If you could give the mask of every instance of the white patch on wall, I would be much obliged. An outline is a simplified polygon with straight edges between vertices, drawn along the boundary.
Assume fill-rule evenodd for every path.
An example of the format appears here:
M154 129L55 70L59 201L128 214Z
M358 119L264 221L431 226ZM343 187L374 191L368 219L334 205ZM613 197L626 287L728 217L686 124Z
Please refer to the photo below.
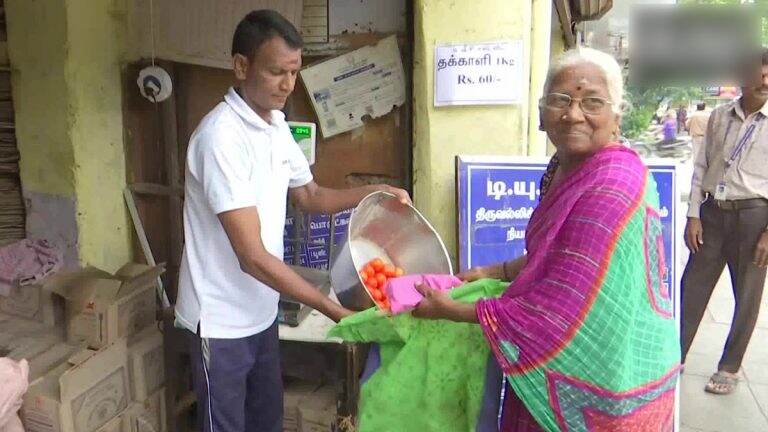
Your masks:
M404 33L406 29L406 11L405 0L329 0L329 32L332 36L348 33Z
M304 0L302 15L301 35L305 43L328 43L328 0Z

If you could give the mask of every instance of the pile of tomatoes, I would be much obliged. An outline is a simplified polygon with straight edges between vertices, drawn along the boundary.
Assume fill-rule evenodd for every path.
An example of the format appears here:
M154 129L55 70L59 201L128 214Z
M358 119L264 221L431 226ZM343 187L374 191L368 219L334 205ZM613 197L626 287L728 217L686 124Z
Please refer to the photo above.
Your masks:
M363 266L359 273L361 278L367 289L377 305L385 310L389 310L390 305L384 288L388 279L404 275L403 269L386 263L380 258L375 258Z

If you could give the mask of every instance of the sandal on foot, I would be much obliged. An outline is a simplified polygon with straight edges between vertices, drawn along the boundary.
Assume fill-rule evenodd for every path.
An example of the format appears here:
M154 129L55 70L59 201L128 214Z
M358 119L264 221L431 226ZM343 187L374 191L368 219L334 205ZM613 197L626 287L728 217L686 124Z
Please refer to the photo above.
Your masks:
M735 374L727 373L728 372L718 371L710 377L709 381L705 387L706 392L719 395L727 395L732 393L735 389L739 381Z

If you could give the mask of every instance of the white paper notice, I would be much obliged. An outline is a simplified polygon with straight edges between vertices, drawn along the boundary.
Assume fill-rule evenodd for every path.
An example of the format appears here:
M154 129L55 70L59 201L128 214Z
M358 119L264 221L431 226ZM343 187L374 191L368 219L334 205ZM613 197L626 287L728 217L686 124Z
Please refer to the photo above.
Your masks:
M435 46L435 106L464 105L512 104L521 102L524 85L523 70L523 42L518 40L444 46Z
M390 36L380 41L377 45L365 47L304 69L300 73L317 116L323 137L330 137L354 129L363 125L362 117L367 116L374 118L387 114L395 106L401 106L405 101L405 85L403 69L400 54L395 36Z

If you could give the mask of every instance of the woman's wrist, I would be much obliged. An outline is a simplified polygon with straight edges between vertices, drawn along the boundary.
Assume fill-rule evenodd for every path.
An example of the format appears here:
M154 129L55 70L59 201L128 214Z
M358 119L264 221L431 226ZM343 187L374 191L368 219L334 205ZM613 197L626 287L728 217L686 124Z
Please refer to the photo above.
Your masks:
M506 262L503 262L496 266L495 271L491 273L491 277L501 280L506 280L507 274L506 266Z
M478 319L476 313L474 303L462 303L451 299L445 311L446 315L442 318L453 321L462 322L477 323Z

